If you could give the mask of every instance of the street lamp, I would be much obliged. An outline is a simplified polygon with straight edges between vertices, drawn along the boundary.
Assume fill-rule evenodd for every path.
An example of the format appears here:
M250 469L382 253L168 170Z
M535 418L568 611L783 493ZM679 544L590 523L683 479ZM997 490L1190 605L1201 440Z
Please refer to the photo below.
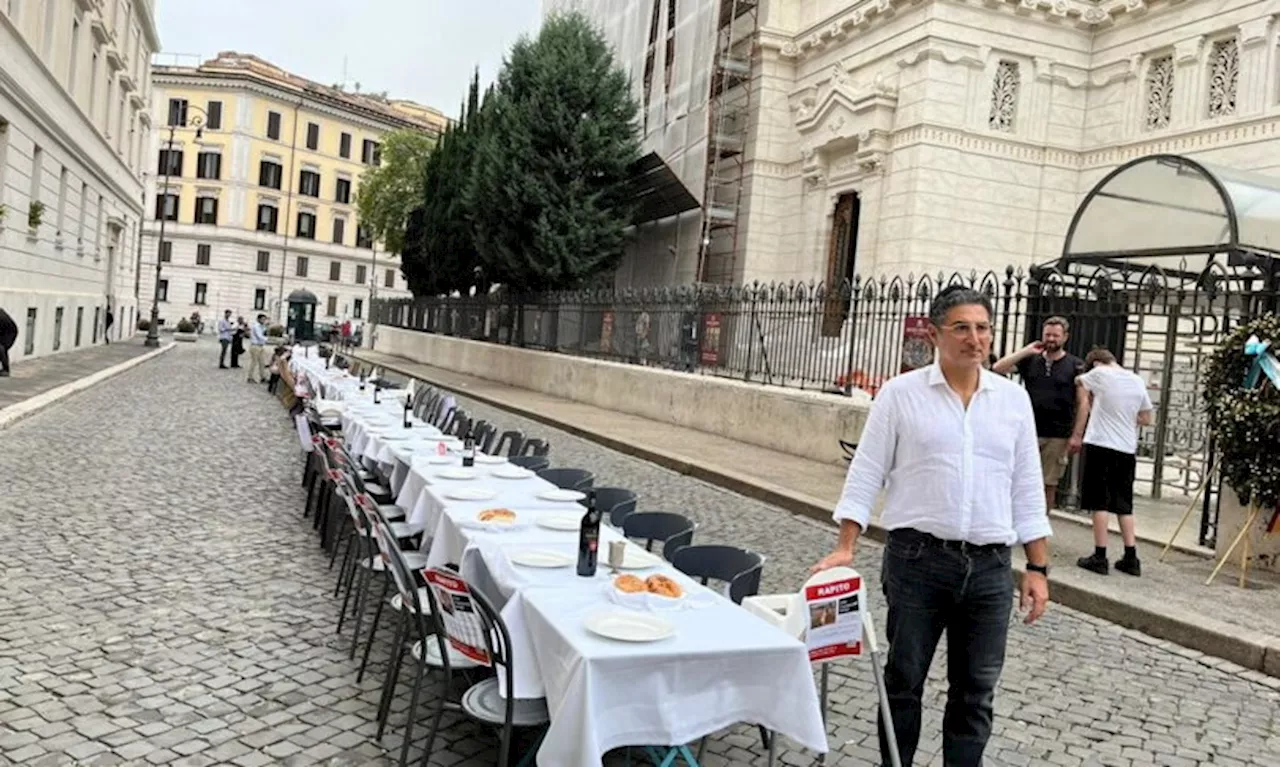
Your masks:
M153 299L148 330L144 345L153 348L159 346L158 322L158 305L161 280L162 256L167 215L167 194L172 164L171 160L176 128L175 120L170 119L168 140L165 145L171 153L165 156L163 184L157 191L157 195L164 195L164 201L160 206L160 226L156 257L155 280L153 288ZM196 129L195 139L197 143L202 139L204 122L208 115L198 107L188 105L186 110L200 113L191 118L183 127L192 127ZM175 218L177 213L175 201Z

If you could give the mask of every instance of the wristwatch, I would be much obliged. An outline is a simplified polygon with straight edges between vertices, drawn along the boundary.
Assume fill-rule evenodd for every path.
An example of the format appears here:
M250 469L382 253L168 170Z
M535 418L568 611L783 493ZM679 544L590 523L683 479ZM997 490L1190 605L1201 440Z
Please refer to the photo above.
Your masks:
M1033 572L1038 573L1047 577L1049 572L1049 567L1047 564L1043 565L1039 565L1030 563L1026 563L1025 569L1029 572Z

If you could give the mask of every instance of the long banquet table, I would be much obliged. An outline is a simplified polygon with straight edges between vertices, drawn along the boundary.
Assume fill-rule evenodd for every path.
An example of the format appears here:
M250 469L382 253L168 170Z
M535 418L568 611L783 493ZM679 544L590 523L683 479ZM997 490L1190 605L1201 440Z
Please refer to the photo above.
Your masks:
M604 753L622 746L688 743L739 722L758 723L820 753L827 751L827 740L806 648L802 643L677 571L658 556L638 576L660 573L676 580L685 590L685 598L660 608L665 600L649 599L639 608L659 615L675 627L674 635L656 642L624 642L596 635L585 627L586 617L600 610L638 609L615 604L605 559L609 542L624 538L606 525L601 532L601 564L595 577L578 577L573 568L530 568L513 563L512 555L528 548L576 556L577 532L546 529L538 519L584 512L580 504L539 498L555 486L536 476L512 479L494 477L495 464L477 464L470 479L449 479L440 473L461 466L455 444L418 420L406 431L401 422L404 401L390 391L381 405L373 407L371 386L361 391L357 380L315 358L294 357L293 364L324 399L341 402L343 434L352 453L389 476L410 524L423 528L429 567L457 564L461 576L497 605L510 634L514 690L518 698L546 697L552 721L536 757L540 767L600 767ZM516 511L517 523L509 528L480 527L475 521L479 511L498 506ZM487 489L495 496L482 501L450 498L458 487Z

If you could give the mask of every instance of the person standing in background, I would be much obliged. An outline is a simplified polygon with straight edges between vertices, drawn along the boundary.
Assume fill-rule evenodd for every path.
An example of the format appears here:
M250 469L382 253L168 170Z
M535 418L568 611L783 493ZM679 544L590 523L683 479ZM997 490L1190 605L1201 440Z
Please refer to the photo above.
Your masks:
M1095 552L1078 560L1078 567L1106 576L1109 570L1107 555L1109 512L1118 516L1124 547L1124 556L1114 564L1118 571L1137 577L1141 574L1140 560L1137 556L1133 501L1139 426L1150 426L1154 420L1153 406L1144 380L1136 374L1121 367L1112 353L1104 348L1096 348L1087 355L1085 362L1088 372L1077 378L1078 402L1074 430L1068 447L1073 453L1083 451L1083 465L1081 493L1081 509L1092 512Z
M8 377L10 373L10 364L9 351L17 340L18 328L14 320L4 309L0 307L0 377Z
M250 344L249 351L250 360L247 380L251 383L260 383L264 381L264 354L266 339L265 323L266 319L266 314L258 314L254 322L249 328L249 340Z
M110 344L110 332L111 328L114 323L114 315L109 304L106 309L104 323L104 343Z
M1084 371L1084 362L1064 349L1069 330L1068 320L1059 316L1053 316L1044 321L1041 339L995 362L991 367L994 372L1004 375L1016 370L1031 400L1035 418L1047 509L1055 509L1058 486L1068 463L1068 440L1073 429L1076 398L1075 380Z
M234 328L231 318L232 313L231 310L225 310L224 317L217 322L217 330L220 347L219 369L227 369L226 359L228 351L233 339Z
M230 367L234 369L240 369L239 358L244 352L244 340L248 334L247 324L242 316L238 316L231 337L231 362Z

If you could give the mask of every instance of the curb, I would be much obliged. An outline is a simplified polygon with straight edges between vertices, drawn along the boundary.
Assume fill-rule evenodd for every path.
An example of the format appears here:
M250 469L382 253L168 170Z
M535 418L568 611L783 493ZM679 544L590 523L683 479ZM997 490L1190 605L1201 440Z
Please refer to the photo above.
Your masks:
M23 401L0 410L0 431L5 429L33 414L67 397L115 376L172 349L176 344L171 343L156 349L42 393Z
M1268 686L1280 678L1280 639L1199 616L1173 616L1149 610L1051 578L1051 601L1168 643L1171 651L1190 657L1210 656L1243 668L1246 673L1262 673L1274 678L1261 677ZM603 446L832 526L830 504L817 498L763 483L748 475L720 469L711 469L666 452L617 439L548 416L502 399L466 390L413 373L393 363L369 360L357 354L347 355L396 373L451 390L460 395L558 429ZM883 544L887 533L880 525L872 524L862 536ZM1025 572L1015 561L1014 574L1019 586ZM1206 659L1199 660L1206 665L1216 665Z

